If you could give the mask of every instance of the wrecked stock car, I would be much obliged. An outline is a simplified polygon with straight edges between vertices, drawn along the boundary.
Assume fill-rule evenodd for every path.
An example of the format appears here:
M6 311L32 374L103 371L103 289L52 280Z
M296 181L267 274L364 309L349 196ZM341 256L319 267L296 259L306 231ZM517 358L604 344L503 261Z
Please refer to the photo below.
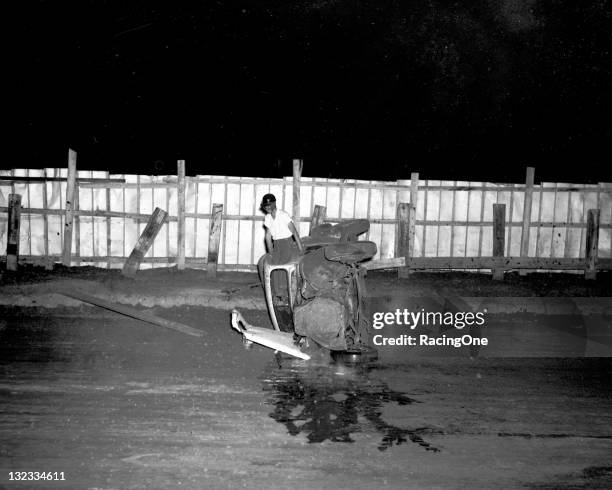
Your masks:
M376 255L377 248L374 242L358 240L358 237L369 230L369 220L357 219L334 225L326 223L313 228L309 236L301 239L306 250L304 254L285 264L273 264L270 255L263 256L261 263L262 278L268 311L275 330L251 326L237 310L232 311L232 326L243 334L247 346L253 342L308 360L312 353L325 349L335 353L371 358L376 355L370 344L370 324L365 312L365 281L366 269L361 264Z

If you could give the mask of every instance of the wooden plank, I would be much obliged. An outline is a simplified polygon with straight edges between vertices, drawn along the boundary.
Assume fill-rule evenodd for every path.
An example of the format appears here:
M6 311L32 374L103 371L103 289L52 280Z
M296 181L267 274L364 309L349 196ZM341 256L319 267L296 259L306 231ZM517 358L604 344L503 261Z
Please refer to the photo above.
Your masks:
M410 203L416 208L418 200L419 182L419 172L411 172L410 189Z
M416 211L418 202L419 182L419 172L411 172L410 197L409 220L409 232L408 256L413 258L415 250L416 228ZM410 272L407 268L406 272Z
M210 211L210 218L209 216L208 221L209 233L212 226L214 216L213 201L213 189L214 189L212 181L209 184L209 195L208 193L209 200L208 198L209 202L208 208ZM209 241L209 245L210 243L210 232L208 237ZM208 261L209 258L207 254L206 260Z
M105 182L104 179L84 179L88 182L82 182L82 187L121 187L124 185L128 188L136 188L136 183L123 183L119 180L117 181ZM431 186L425 185L418 187L421 189L468 191L474 191L491 190L491 188L484 185L456 186ZM398 183L391 181L387 182L381 181L371 181L371 183L360 183L356 184L357 188L364 189L397 189ZM168 176L162 182L148 183L143 183L142 188L153 187L167 188L176 186L176 177ZM223 177L195 177L194 181L200 183L223 183ZM515 191L525 189L522 185L517 186L513 184L506 185L500 184L496 189L500 191ZM573 187L564 188L562 192L582 192L590 188L583 186L571 186ZM317 185L323 187L338 187L338 183L333 181L319 181ZM251 178L245 177L243 183L248 184L252 183L257 184L262 184L255 178ZM608 186L600 188L603 191L611 191L612 187ZM544 188L543 192L554 192L553 188ZM278 181L278 184L282 184L282 179L271 179L271 181ZM0 183L5 177L0 177ZM400 186L399 187L409 188L409 186ZM23 179L16 176L16 180ZM57 180L66 180L60 178Z
M582 257L585 253L585 239L584 239L587 227L587 218L586 213L587 215L586 206L586 191L582 196L582 211L581 220L585 226L581 230L580 235L579 256Z
M236 262L240 262L240 235L241 221L239 220L237 224L237 234L236 241L237 239L236 252ZM242 192L241 177L239 177L238 194L238 211L240 214L241 210Z
M470 211L470 203L471 193L469 190L467 193L467 202L466 221L465 230L464 251L464 256L467 256L468 248L469 227Z
M467 191L474 190L491 190L491 186L475 185L462 185L430 186L426 184L418 188L422 189L447 190ZM408 190L409 186L400 184L395 181L370 181L366 183L357 184L359 188L369 189L367 188L394 188L399 187ZM196 178L199 182L206 183L223 183L223 177L217 176L201 176ZM524 186L520 185L517 187L514 183L508 184L499 183L499 187L495 187L501 191L523 190ZM576 185L563 189L570 192L579 192L590 188L583 185ZM316 184L321 186L338 187L338 182L333 179L331 180L327 179ZM260 183L256 178L245 178L244 183ZM612 186L604 186L601 190L611 190ZM172 177L168 177L167 182L173 182ZM283 179L272 179L281 183Z
M585 279L590 280L595 280L597 275L596 268L596 264L598 256L599 233L600 209L589 209L587 215L586 256Z
M551 232L550 257L554 257L555 230L555 227L558 225L555 223L556 215L556 209L557 193L557 189L558 185L556 182L554 185L553 203L552 205L553 213L552 219L553 225Z
M74 210L75 228L77 223L76 217L111 217L132 219L136 221L148 221L150 215L137 213L97 210L93 211L87 210ZM22 213L30 213L36 215L53 215L64 216L64 210L58 209L23 208L22 209ZM200 214L186 213L186 217L195 217L206 218L210 217L210 214ZM171 217L169 216L167 221L177 221L177 217ZM0 207L0 211L7 211L8 207ZM75 200L78 204L78 200L75 193Z
M177 253L177 270L184 270L185 266L185 160L178 160L177 170L178 178L177 188L178 206L178 225L177 230L178 234Z
M511 256L512 232L512 224L514 207L514 192L510 192L509 210L508 217L509 221L506 223L509 225L508 230L508 238L506 248L506 256Z
M169 226L165 228L165 230L166 252L169 253L170 247L170 228ZM170 209L170 191L169 189L165 189L165 193L166 207L165 209ZM170 215L168 218L168 222L173 221L175 221L174 220L170 218ZM178 215L176 219L178 223ZM153 206L155 206L154 202L153 201ZM154 256L154 251L153 254Z
M366 214L366 218L370 223L371 225L372 221L370 219L371 209L370 211L371 205L371 191L372 191L371 187L368 187L367 208ZM370 241L370 226L366 234L366 240ZM327 194L328 190L326 187L326 206L327 204Z
M310 225L310 232L314 228L324 223L326 215L326 207L319 205L315 205Z
M316 178L313 178L311 182L311 187L310 185L311 190L310 201L311 212L314 216L315 208L314 198L315 182ZM312 229L312 219L311 222L310 229ZM355 208L356 207L352 208L355 209Z
M397 209L397 225L396 232L398 237L397 246L396 257L404 257L407 262L410 257L409 247L410 241L410 215L411 203L399 203ZM407 270L404 268L398 268L398 278L404 278L408 277Z
M27 242L27 250L30 255L32 252L32 228L31 215L27 213L26 217L28 225ZM28 206L32 205L31 204L31 194L30 183L26 183L26 197ZM26 176L29 177L30 169L26 169Z
M557 270L580 271L584 272L586 264L586 258L564 258L506 257L497 261L492 257L413 257L407 265L404 257L370 261L363 264L368 270L401 267L405 267L411 270L490 269L494 267L501 267L505 270L537 269L544 270ZM19 254L19 264L33 264L41 266L46 265L47 258L43 256L36 256ZM218 271L244 270L255 271L257 267L253 264L218 264ZM169 257L144 257L141 263L164 264L168 265L176 263L176 256ZM596 270L612 270L612 258L597 258L596 265ZM207 263L206 259L186 257L186 264L201 268L206 268ZM79 258L82 262L105 263L108 258L98 256L83 256ZM112 264L119 264L124 262L123 257L111 257ZM61 260L61 255L50 255L48 260L57 261Z
M92 218L90 223L91 225L92 248L93 255L97 255L96 244L96 222L95 218ZM91 198L91 207L92 211L96 206L95 197L95 192L94 188L90 188Z
M130 255L123 268L122 274L127 277L133 277L138 270L141 262L151 246L167 217L167 212L159 208L156 208L150 218L150 219Z
M194 222L193 245L193 257L197 257L197 250L198 228L198 219L194 218L193 222ZM196 214L198 209L199 195L199 185L192 182L194 186L195 191L194 202L194 211Z
M451 223L454 223L456 214L455 212L456 192L458 191L452 190L451 213ZM454 228L455 228L454 224L451 224L450 231L451 236L450 239L450 256L452 257L454 254ZM455 181L455 185L456 183L458 181ZM441 209L441 202L440 207Z
M75 226L76 227L78 217L111 217L132 219L136 221L148 221L150 215L137 213L129 213L113 211L99 210L92 211L88 210L74 210ZM439 226L476 226L475 223L479 224L481 222L432 220L416 220L415 225ZM586 223L550 222L542 222L534 221L530 225L544 228L549 227L568 227L580 229L586 229ZM22 213L30 213L34 215L63 215L65 211L56 209L28 208L22 207ZM225 216L223 220L246 220L263 221L264 216L254 216L250 214L246 215L233 215ZM373 224L396 224L396 218L372 218L368 220ZM188 218L211 219L212 213L192 213L186 212L184 217ZM339 223L352 220L354 218L346 218L342 219L334 218L325 218L324 222L333 223ZM612 223L600 224L600 229L612 229ZM506 222L506 226L521 226L522 222ZM168 216L167 222L174 222L178 221L177 216ZM481 221L482 226L492 226L494 221ZM4 206L0 206L0 212L8 212L8 207ZM310 222L312 217L305 217L301 220ZM75 200L78 201L75 193Z
M564 248L564 252L563 257L570 257L569 249L570 251L570 232L571 226L565 226L566 230ZM568 203L567 207L566 214L567 223L571 224L572 220L572 210L571 208L572 196L568 194Z
M21 208L21 195L13 193L9 195L8 218L7 243L6 254L6 269L10 271L17 271L18 267L20 236Z
M568 259L562 258L541 258L529 257L525 258L515 257L443 257L436 258L432 257L424 258L411 258L411 260L406 266L413 269L490 269L497 268L505 270L519 269L584 270L585 259L573 258Z
M43 222L44 244L44 251L45 257L49 257L49 242L48 233L49 235L48 226L48 217L45 213L43 216ZM43 203L43 208L47 210L48 204L48 196L47 185L46 181L43 185L43 193L42 197ZM44 170L46 176L47 169Z
M296 227L299 231L300 217L300 181L302 173L303 167L303 161L298 159L294 159L293 162L293 220Z
M253 211L253 215L251 231L251 263L256 264L255 255L255 244L256 230L255 225L256 221L255 216L259 205L257 191L257 185L253 183L253 205L252 209Z
M75 251L77 256L81 256L81 247L80 226L81 220L79 215L80 201L80 189L77 178L77 184L76 184L74 200L75 200L74 211L74 224L75 246ZM80 266L80 259L75 259L77 266Z
M554 222L537 221L532 223L532 225L537 226L544 228L549 227L562 227L579 228L586 229L586 223L559 222L553 223ZM612 225L608 224L603 224L605 225L600 225L600 228L606 227L610 228Z
M504 269L537 269L560 270L579 270L583 269L580 264L584 264L584 259L578 258L542 258L530 257L522 258L518 257L516 258L505 258L503 262Z
M492 269L497 268L502 270L525 269L572 270L585 270L586 258L541 258L529 257L525 258L515 257L413 257L407 262L403 256L397 258L374 260L362 264L367 270L386 269L404 267L414 270L431 270ZM599 259L596 264L598 270L612 269L612 259Z
M490 191L493 189L489 186L486 186L483 182L483 185L465 186L458 185L458 186L451 185L433 186L421 186L420 189L443 190L451 191L452 190L459 191L486 190ZM523 190L526 188L522 185L510 184L503 184L496 184L495 191L504 192L509 192ZM573 187L564 188L562 192L581 192L589 189L582 186L571 186ZM544 188L544 192L554 192L554 188ZM387 187L390 184L379 184L379 186ZM605 187L604 190L612 190L612 187Z
M209 277L214 278L216 277L218 260L220 236L222 223L223 204L213 204L213 217L210 222L209 242L207 262L207 273Z
M110 259L111 255L111 218L107 216L106 221L106 245L107 265L107 269L111 269L111 263ZM110 190L108 187L106 190L106 207L107 211L110 211ZM110 174L106 171L107 177Z
M47 258L43 256L20 255L18 263L21 265L34 265L42 267L46 267L48 261L61 261L61 254L54 254ZM252 264L218 264L218 271L232 271L253 272L257 271L256 265ZM154 264L169 266L176 264L177 255L169 257L144 257L141 263ZM186 257L186 264L195 268L202 269L206 269L207 259ZM98 263L102 264L106 262L108 258L101 256L81 256L79 259L83 262ZM110 258L113 264L123 264L125 260L123 257L115 256Z
M596 209L601 209L600 205L601 193L601 183L599 183L597 184L596 203Z
M537 222L541 224L542 209L543 205L543 192L544 186L542 182L540 184L539 195L538 218ZM539 258L540 252L539 254L539 249L540 233L541 225L539 224L536 230L536 239L535 256Z
M493 257L498 259L504 257L505 233L505 216L506 204L493 204L493 217L494 221L493 230ZM493 280L503 280L503 276L504 272L503 268L494 267L493 270Z
M285 210L286 200L286 193L287 182L286 178L283 178L282 183L281 191L282 199L282 205L281 209ZM271 183L271 179L269 185L269 187ZM293 182L292 180L292 184L293 186Z
M354 191L353 208L352 219L354 219L358 217L356 215L357 211L357 184L356 180L354 183ZM313 188L314 190L314 185Z
M374 260L369 261L362 264L363 267L368 270L386 269L395 268L400 268L406 266L406 261L405 257L399 257L397 258L389 258Z
M126 240L126 223L127 219L125 217L122 221L123 226L122 235L122 250L121 255L124 256L126 252L125 250ZM125 215L126 205L126 193L125 186L122 190L122 210Z
M136 200L137 211L137 215L141 215L140 211L141 207L140 198L141 193L140 190L140 175L137 175ZM140 222L136 223L137 228L137 232L140 236L141 232Z
M11 184L30 183L61 182L66 182L68 178L58 177L44 177L2 176L0 179L0 184L11 183ZM117 183L121 183L125 182L125 179L95 178L77 178L76 181L80 184L96 184Z
M377 244L380 256L382 256L383 245L384 235L384 226L380 226L380 240ZM385 214L384 212L385 200L385 190L382 190L381 195L381 210L380 214L382 218ZM396 220L394 218L393 223L395 224Z
M73 231L74 203L74 198L76 185L76 166L77 156L76 152L69 148L67 183L64 229L62 248L62 261L63 265L69 267L71 263L72 235Z
M61 260L61 254L57 255L51 255L48 257L42 256L38 256L26 255L20 254L18 260L18 265L33 265L39 267L44 267L48 270L53 270L53 260Z
M479 225L479 233L478 256L482 258L482 242L483 236L484 218L484 214L486 195L486 191L487 190L483 189L481 195L481 204ZM486 189L486 184L484 186Z
M61 212L59 223L60 237L60 247L63 242L64 228L64 214L65 213ZM57 184L57 191L58 189L60 207L61 209L61 203L63 203L64 202L62 186L60 182L58 186ZM57 169L59 175L61 175L61 169ZM55 185L54 188L55 190ZM60 260L61 262L61 257Z
M151 189L150 197L151 195L151 209L153 209L156 207L155 204L155 192L156 188L155 187ZM156 255L155 250L155 241L153 241L151 245L151 255L154 256ZM151 176L148 176L149 179L153 179L155 177ZM165 228L167 233L169 226ZM166 209L170 209L169 205ZM178 221L178 217L177 215L177 219Z
M399 215L398 208L401 201L400 196L400 191L397 187L395 194L396 211L395 215L396 225L394 228L394 247L393 251L395 256L398 256L399 244L400 243L399 230L398 221L399 223ZM383 194L383 217L384 215L384 192ZM406 181L398 180L398 184ZM398 278L399 276L400 271L398 271ZM381 234L383 231L381 228Z
M412 184L410 180L403 179L399 179L397 182L398 186L396 189L395 200L396 206L394 234L395 241L394 242L394 255L398 257L399 245L400 241L399 230L398 221L399 223L399 216L398 212L399 204L403 202L409 203L410 201L411 195L406 192L406 186ZM402 277L403 272L398 271L398 277Z
M424 204L424 208L423 215L424 221L427 221L428 194L428 181L427 179L425 185ZM422 247L421 256L424 257L426 256L426 239L427 231L426 224L423 224L423 228L422 241L421 245Z
M439 256L440 237L441 219L442 197L442 192L441 189L439 193L438 206L438 216L436 222L437 224L436 229L437 227L436 234L436 256Z
M222 255L221 263L226 264L225 258L225 254L227 241L226 237L227 235L227 228L225 225L225 220L221 220L221 232L223 236L223 247L221 250L221 257ZM227 204L228 194L228 180L226 176L224 179L224 198L223 209L226 213L228 208ZM217 247L219 249L220 245ZM218 257L217 260L218 263Z
M521 242L520 257L527 257L529 254L529 244L533 194L533 190L535 171L535 167L527 167L526 172L526 179L524 195L523 214L521 237ZM527 273L522 271L521 270L520 275L524 275Z
M416 206L413 204L409 204L408 229L408 257L413 257L415 248L416 228Z
M15 188L15 182L10 182L11 186L11 190L10 193L14 194L16 193ZM16 169L11 169L11 178L14 178L15 170Z
M110 302L94 296L88 295L79 291L69 289L59 290L59 294L87 303L151 324L180 332L184 334L196 337L202 337L204 332L180 323L168 320L154 315L147 311L142 311L128 306Z

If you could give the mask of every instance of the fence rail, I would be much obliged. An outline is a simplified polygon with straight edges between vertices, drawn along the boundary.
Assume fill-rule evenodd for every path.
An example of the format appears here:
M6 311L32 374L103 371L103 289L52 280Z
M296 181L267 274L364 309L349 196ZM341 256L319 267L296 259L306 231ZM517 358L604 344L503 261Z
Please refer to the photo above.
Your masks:
M207 267L210 227L214 205L223 205L222 222L219 234L218 265L221 270L252 270L264 250L263 216L257 208L263 194L271 192L277 196L278 206L293 215L303 236L308 234L315 206L325 207L325 221L335 223L356 218L368 218L372 225L364 238L376 242L378 249L374 264L383 265L387 260L398 259L400 249L408 255L403 265L406 269L490 269L585 270L588 210L599 209L597 249L594 264L597 269L610 269L612 226L612 184L533 183L533 174L520 184L423 180L413 173L411 179L394 182L310 178L301 175L301 162L294 177L269 178L206 176L167 176L111 175L107 172L75 171L75 193L70 217L73 225L69 263L73 265L100 265L119 268L125 262L154 209L158 207L168 212L168 219L142 261L142 268L184 264L189 267ZM21 194L20 261L47 263L60 260L64 251L69 173L67 168L0 170L0 250L7 250L9 194ZM493 204L504 204L503 267L493 261L494 237ZM401 248L397 209L402 202L413 205L408 232L409 248Z

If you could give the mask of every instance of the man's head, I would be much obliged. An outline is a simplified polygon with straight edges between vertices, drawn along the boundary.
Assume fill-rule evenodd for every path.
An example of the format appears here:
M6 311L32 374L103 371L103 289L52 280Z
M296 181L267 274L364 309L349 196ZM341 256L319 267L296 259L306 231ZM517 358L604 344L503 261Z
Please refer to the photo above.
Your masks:
M261 202L260 209L264 211L265 213L269 213L273 212L276 208L276 199L274 195L272 194L268 194L264 195Z

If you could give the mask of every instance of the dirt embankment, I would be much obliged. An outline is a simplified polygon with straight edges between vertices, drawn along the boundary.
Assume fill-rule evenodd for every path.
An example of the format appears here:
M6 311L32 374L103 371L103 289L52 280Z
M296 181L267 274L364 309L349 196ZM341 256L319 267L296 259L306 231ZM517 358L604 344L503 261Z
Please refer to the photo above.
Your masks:
M227 310L232 308L265 310L264 295L256 273L227 272L218 274L216 279L209 279L205 271L192 269L179 271L175 268L162 268L140 271L134 279L123 277L120 270L89 267L65 267L57 265L51 272L39 267L21 267L18 272L0 271L0 306L7 307L50 308L61 307L81 307L82 303L59 294L60 290L71 289L98 296L109 301L151 308L156 307L169 308L183 306L201 306ZM396 271L371 271L367 277L367 295L374 297L386 296L419 297L465 297L552 298L556 297L589 298L612 298L612 273L600 273L596 281L586 281L581 274L553 274L537 273L521 276L517 273L507 273L503 281L493 281L489 274L450 272L415 272L406 279L398 279Z

